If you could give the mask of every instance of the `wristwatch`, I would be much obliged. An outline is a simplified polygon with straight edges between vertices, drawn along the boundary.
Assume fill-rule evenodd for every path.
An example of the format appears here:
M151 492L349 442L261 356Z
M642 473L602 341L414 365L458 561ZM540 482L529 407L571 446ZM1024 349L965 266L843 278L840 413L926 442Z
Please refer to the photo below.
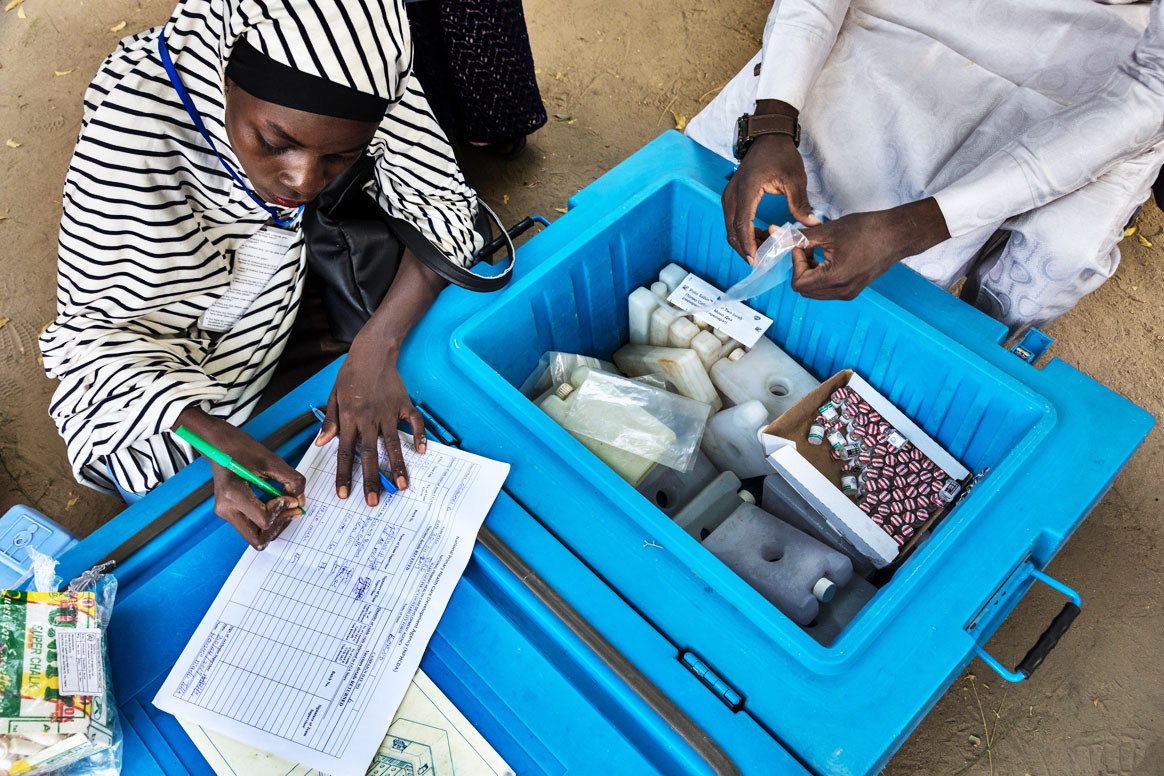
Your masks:
M797 118L792 116L775 114L744 114L737 119L737 134L734 150L736 159L741 161L756 137L767 134L783 134L791 137L795 146L799 147L800 133L800 126Z

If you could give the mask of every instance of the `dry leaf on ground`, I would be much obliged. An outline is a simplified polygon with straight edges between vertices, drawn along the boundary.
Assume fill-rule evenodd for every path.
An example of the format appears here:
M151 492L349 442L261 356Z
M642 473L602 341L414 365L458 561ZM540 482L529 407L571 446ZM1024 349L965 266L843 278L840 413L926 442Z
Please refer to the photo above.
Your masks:
M54 70L54 75L59 77L68 75L75 71L75 67L67 70Z
M23 0L10 0L4 7L4 11L6 12L10 11L19 6L25 1Z
M112 26L109 29L110 32L117 32L122 30L127 26L127 22L123 20Z
M687 121L685 114L671 111L674 121L676 130L681 131L685 128Z
M13 149L21 147L22 143L18 142L11 138L6 140L6 146Z

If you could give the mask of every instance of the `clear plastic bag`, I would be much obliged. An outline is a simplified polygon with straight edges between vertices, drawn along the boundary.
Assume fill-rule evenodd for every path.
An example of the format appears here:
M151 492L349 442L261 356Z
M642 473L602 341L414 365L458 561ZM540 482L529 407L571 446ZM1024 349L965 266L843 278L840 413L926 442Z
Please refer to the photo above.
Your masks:
M30 549L35 579L32 591L4 591L0 600L0 638L7 647L0 655L0 730L0 775L113 776L120 774L122 761L122 735L111 684L106 635L117 585L116 578L106 572L112 563L89 570L60 592L53 559ZM62 683L74 680L74 672L92 694L63 695ZM66 671L66 661L78 671Z
M756 261L749 275L726 290L715 303L687 311L690 314L707 311L728 302L742 301L756 297L789 280L792 274L791 252L794 247L807 248L809 243L796 224L786 223L769 236L758 248Z
M693 465L711 410L709 405L593 368L578 385L577 396L562 423L571 432L596 440L680 471L688 471Z
M593 357L554 351L550 351L543 354L535 368L519 388L528 399L535 400L556 385L569 381L570 376L580 365L615 372L616 368L613 364Z

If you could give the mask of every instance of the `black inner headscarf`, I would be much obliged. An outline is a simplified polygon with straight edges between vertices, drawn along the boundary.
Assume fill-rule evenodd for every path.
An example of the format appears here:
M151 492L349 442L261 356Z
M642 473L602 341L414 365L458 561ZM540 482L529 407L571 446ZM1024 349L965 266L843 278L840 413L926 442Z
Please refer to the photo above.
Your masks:
M235 84L254 97L289 108L332 117L379 123L384 117L390 105L389 100L294 69L263 54L241 38L233 46L225 73Z

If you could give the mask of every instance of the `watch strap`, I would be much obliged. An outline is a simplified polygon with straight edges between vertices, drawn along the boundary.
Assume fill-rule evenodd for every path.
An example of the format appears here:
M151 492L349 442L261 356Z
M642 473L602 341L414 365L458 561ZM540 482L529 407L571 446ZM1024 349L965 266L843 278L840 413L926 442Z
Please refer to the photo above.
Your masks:
M799 126L797 118L792 116L776 114L753 114L748 116L747 125L747 137L752 138L767 134L784 134L793 138L795 144L799 144Z

